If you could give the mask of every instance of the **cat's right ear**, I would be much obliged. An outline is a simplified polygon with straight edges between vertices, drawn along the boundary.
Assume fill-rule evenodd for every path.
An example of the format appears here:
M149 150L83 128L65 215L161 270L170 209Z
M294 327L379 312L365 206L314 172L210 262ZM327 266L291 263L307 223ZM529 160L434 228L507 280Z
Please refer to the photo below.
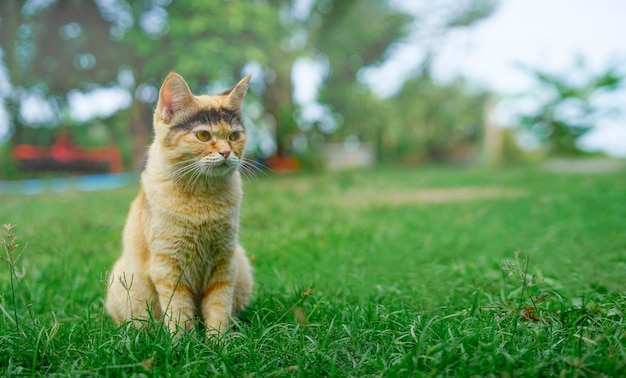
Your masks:
M189 106L193 101L193 96L186 82L181 75L174 72L171 72L164 81L159 93L159 100L157 106L157 110L165 122L169 123L175 114L176 112Z

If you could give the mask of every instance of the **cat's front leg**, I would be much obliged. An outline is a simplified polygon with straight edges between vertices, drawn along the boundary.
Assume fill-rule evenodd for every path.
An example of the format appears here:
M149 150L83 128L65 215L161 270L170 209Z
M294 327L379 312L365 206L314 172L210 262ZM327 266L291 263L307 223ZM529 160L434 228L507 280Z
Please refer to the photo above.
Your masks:
M193 329L195 312L192 292L184 277L184 266L181 266L180 261L167 253L153 253L150 268L150 275L158 294L159 301L163 314L163 322L169 329L171 333L176 333L179 327L188 330Z
M235 279L236 275L234 261L230 260L217 265L212 274L207 286L202 295L201 306L202 318L207 328L207 335L222 334L227 330L232 312L233 308Z

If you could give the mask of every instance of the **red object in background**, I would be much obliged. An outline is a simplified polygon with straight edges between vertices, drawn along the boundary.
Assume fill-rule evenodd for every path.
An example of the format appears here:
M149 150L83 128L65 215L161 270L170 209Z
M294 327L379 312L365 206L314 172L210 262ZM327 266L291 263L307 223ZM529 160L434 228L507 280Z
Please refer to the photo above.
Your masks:
M286 173L290 172L294 172L298 170L300 165L298 160L293 157L285 156L273 155L266 159L265 164L268 167L273 171L278 172L282 172Z
M109 172L121 172L123 169L121 154L118 148L114 146L98 148L84 148L74 145L71 141L70 135L62 131L49 149L42 147L20 144L13 147L12 154L15 160L25 163L32 168L37 167L42 167L52 169L75 168L80 167L88 171L90 166L97 167L106 164Z
M15 160L32 160L36 159L47 158L48 153L46 149L40 147L29 145L20 145L15 146L12 151L12 154Z

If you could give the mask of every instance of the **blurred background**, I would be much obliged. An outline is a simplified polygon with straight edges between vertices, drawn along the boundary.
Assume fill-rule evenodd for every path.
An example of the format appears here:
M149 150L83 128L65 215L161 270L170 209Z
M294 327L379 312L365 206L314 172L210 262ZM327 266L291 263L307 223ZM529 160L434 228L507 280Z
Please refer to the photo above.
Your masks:
M253 77L245 108L249 133L248 155L278 172L305 169L337 169L388 164L416 165L434 163L498 165L542 161L548 158L626 157L626 3L621 0L430 0L258 0L254 1L88 0L1 0L0 7L0 180L14 180L48 174L120 173L139 169L152 132L152 114L163 78L173 69L185 77L194 93L215 93L231 86L247 73Z

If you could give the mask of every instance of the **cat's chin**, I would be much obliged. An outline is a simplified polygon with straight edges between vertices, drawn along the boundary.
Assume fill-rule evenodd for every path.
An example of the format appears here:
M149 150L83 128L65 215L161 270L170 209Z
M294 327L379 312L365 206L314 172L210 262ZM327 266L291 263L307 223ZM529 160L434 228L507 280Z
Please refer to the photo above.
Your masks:
M232 175L237 169L237 165L230 164L223 162L225 163L219 163L212 166L207 172L205 176L209 178L221 179L226 178Z

